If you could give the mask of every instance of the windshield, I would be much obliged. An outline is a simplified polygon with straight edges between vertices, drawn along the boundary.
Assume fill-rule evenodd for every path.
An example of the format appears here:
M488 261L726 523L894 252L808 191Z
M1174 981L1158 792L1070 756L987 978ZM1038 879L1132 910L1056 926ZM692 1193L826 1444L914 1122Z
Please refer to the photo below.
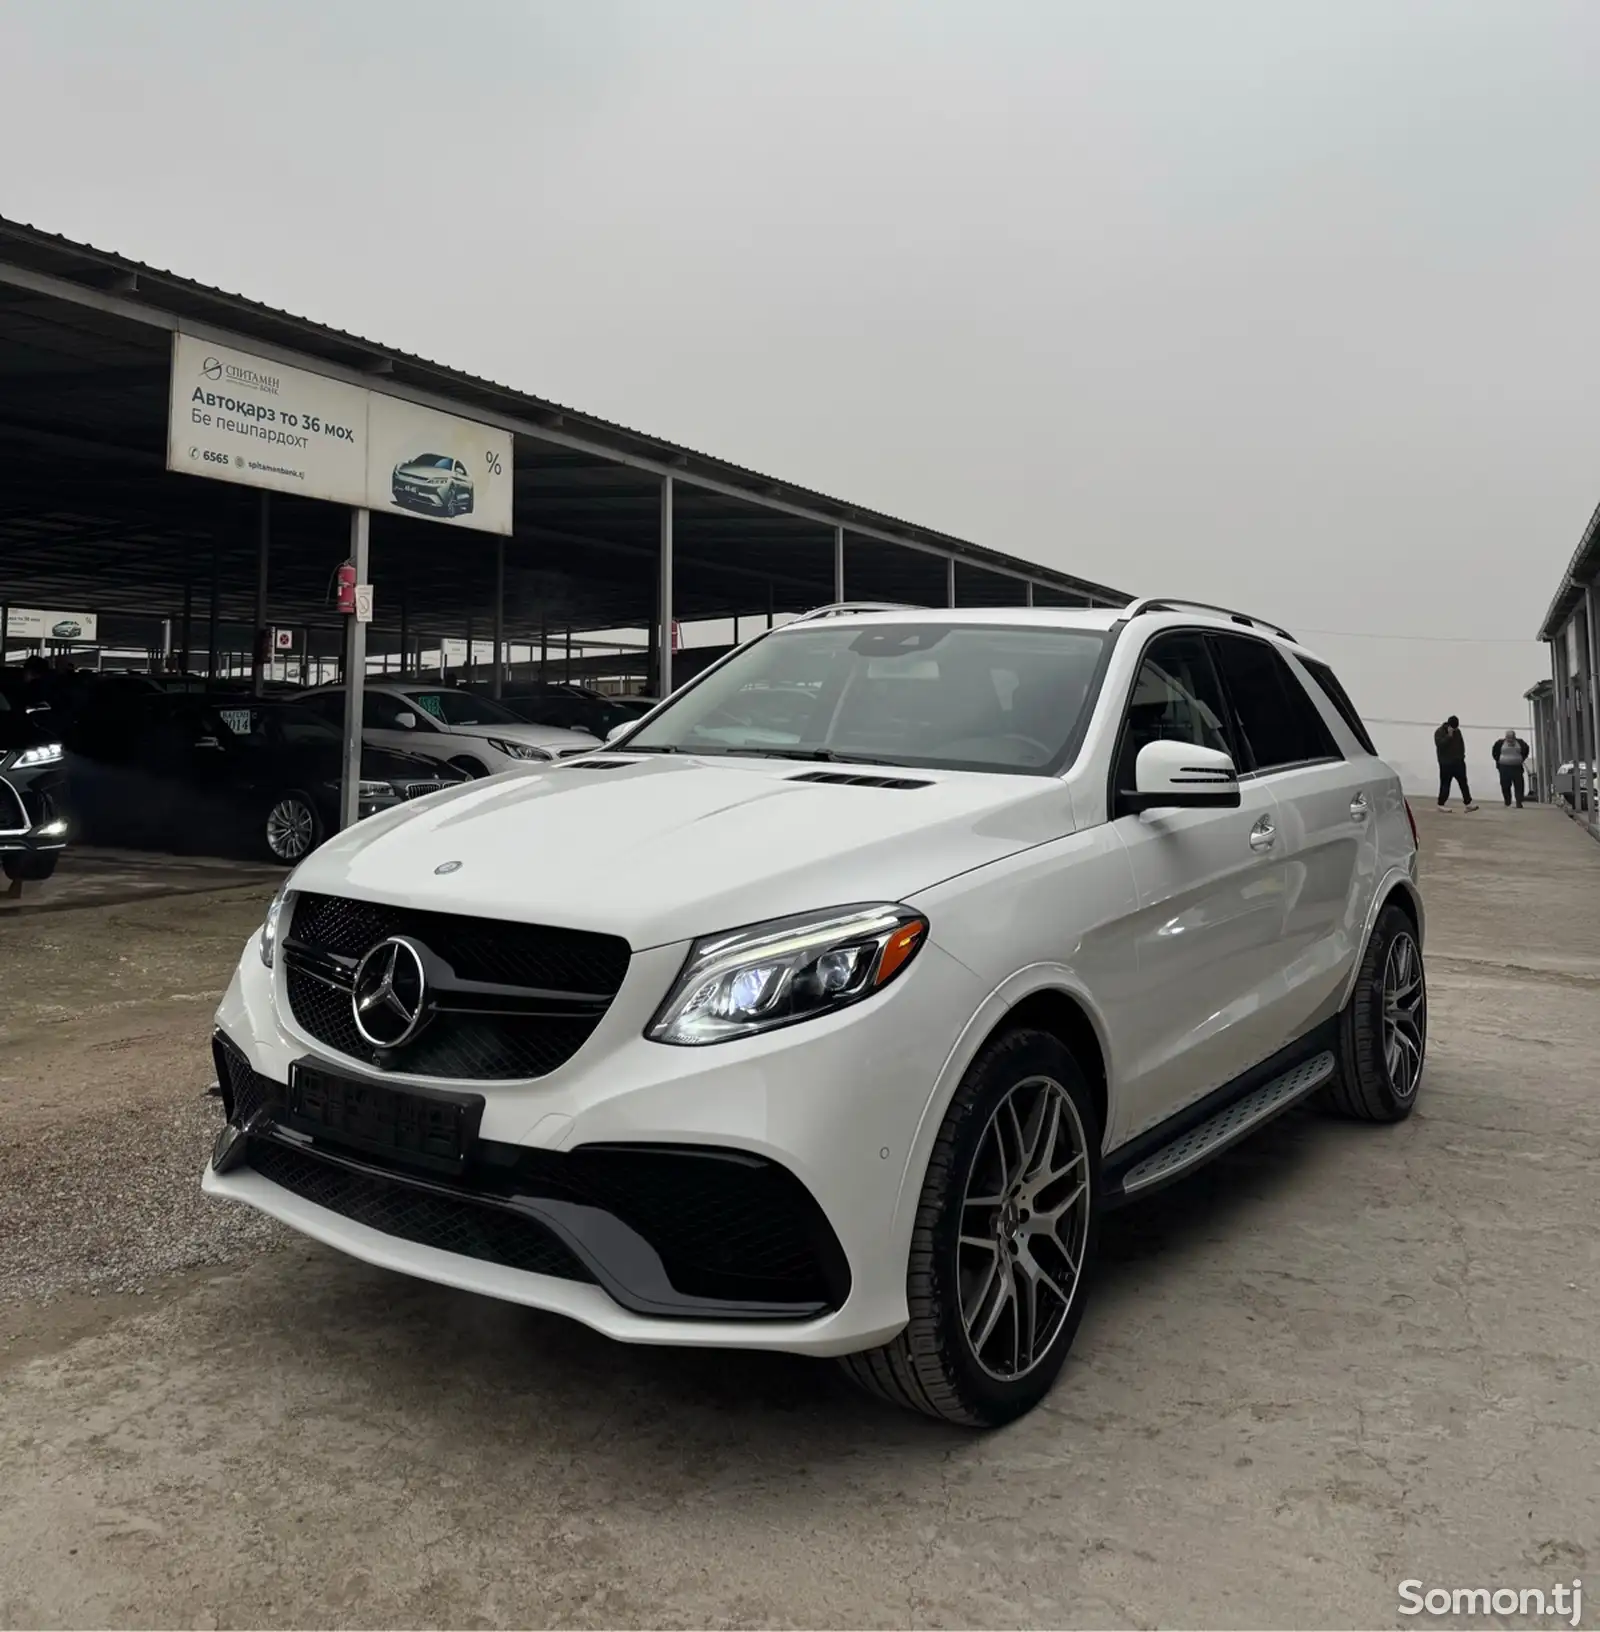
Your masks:
M514 725L526 724L519 717L495 701L463 691L415 691L407 694L410 701L435 720L449 725L464 726L509 724Z
M1065 753L1084 710L1107 636L1099 632L1052 628L893 623L868 627L809 626L773 634L741 652L620 744L630 750L708 754L773 754L783 757L876 761L934 768L1044 773Z
M452 460L450 456L427 454L423 454L410 461L413 466L448 469L452 468Z

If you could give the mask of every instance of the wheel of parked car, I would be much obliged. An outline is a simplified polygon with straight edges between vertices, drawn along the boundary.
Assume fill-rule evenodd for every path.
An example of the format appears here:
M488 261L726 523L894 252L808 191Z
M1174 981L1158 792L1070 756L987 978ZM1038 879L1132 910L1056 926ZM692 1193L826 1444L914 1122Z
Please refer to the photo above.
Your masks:
M1101 1135L1093 1097L1078 1062L1055 1037L1020 1028L993 1041L970 1066L941 1127L919 1201L908 1268L909 1324L893 1341L877 1349L844 1357L843 1365L857 1382L891 1402L954 1422L974 1426L996 1426L1026 1413L1049 1391L1064 1361L1082 1317L1096 1247Z
M1414 1106L1425 1062L1427 1037L1427 1001L1425 971L1415 923L1401 907L1392 903L1383 908L1361 962L1353 995L1341 1019L1341 1066L1327 1093L1333 1107L1346 1116L1373 1122L1396 1122L1409 1116Z
M0 857L0 868L8 879L14 882L42 882L48 880L56 871L59 859L59 853L43 854L10 854Z
M487 770L483 763L472 757L463 755L450 760L450 764L471 778L482 778L487 774Z
M322 837L322 822L313 802L305 794L291 791L280 795L269 807L264 824L264 835L267 851L276 861L295 864L316 848Z

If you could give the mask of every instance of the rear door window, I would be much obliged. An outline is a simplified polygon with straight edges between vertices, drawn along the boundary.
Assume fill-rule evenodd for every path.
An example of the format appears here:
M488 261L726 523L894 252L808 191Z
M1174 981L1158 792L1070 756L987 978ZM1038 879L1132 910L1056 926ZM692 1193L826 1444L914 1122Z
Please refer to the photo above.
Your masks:
M1265 641L1228 634L1210 636L1222 679L1252 769L1263 772L1342 757L1328 728L1312 700L1276 649Z
M1364 750L1376 757L1377 750L1358 712L1331 668L1326 664L1301 655L1299 661L1319 687Z

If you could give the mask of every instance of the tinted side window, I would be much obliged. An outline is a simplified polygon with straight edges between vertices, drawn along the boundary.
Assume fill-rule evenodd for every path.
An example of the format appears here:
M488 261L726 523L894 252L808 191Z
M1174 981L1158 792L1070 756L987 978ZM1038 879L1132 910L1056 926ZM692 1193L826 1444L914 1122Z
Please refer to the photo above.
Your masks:
M1302 656L1298 659L1320 688L1365 751L1376 756L1377 750L1355 707L1329 665Z
M1212 639L1227 693L1255 770L1268 770L1300 763L1340 757L1336 744L1311 699L1276 650L1266 642L1233 635L1217 635Z
M419 711L407 701L379 691L368 691L364 697L363 710L364 724L372 728L395 731L406 730L414 731L420 728Z
M1134 790L1138 751L1154 741L1175 741L1217 750L1234 756L1224 700L1205 637L1197 633L1176 633L1156 638L1146 650L1130 695L1117 757L1113 793Z

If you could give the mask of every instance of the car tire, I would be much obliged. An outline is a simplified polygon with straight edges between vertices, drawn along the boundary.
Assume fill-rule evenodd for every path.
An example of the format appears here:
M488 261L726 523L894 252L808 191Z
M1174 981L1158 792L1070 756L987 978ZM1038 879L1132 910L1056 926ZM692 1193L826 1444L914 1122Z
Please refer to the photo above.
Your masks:
M267 858L284 865L296 865L318 847L325 835L323 821L315 803L307 794L297 790L286 790L269 802L262 825L261 834Z
M1427 1000L1425 972L1416 923L1402 908L1392 902L1383 907L1363 955L1351 999L1340 1018L1340 1064L1326 1096L1331 1107L1342 1116L1369 1122L1392 1123L1408 1118L1415 1105L1426 1058Z
M0 858L0 869L9 880L18 883L39 883L49 880L58 869L59 853L54 852L47 854L8 854Z
M471 778L476 779L484 777L488 774L487 766L473 757L464 755L451 759L448 763Z
M1057 1378L1082 1318L1097 1249L1101 1129L1093 1095L1078 1061L1058 1039L1035 1029L1016 1029L990 1042L969 1067L940 1128L918 1202L907 1272L909 1323L891 1342L840 1359L853 1381L888 1402L949 1422L972 1427L996 1427L1023 1415L1044 1398ZM1057 1212L1066 1242L1050 1234L1039 1215Z

